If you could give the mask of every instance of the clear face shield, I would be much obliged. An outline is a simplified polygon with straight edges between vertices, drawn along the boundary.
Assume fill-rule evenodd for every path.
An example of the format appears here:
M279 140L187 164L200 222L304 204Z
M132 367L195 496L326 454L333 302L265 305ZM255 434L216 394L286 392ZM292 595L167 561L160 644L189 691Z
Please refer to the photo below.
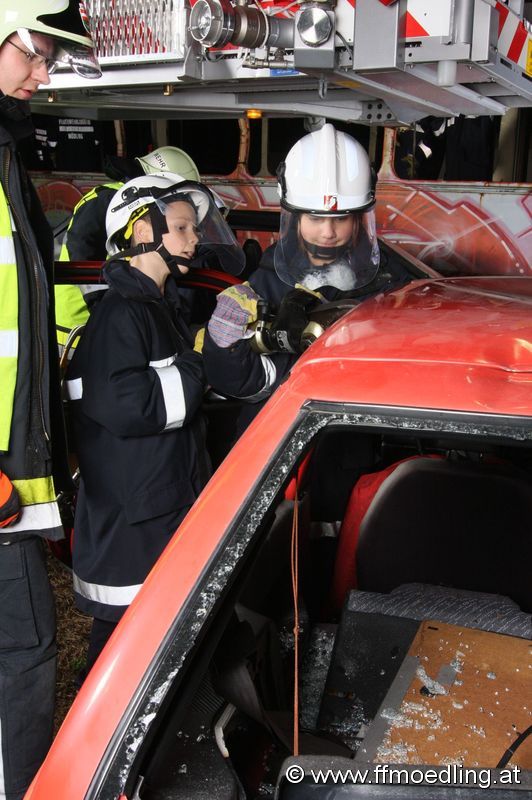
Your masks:
M70 68L81 77L94 79L101 77L101 70L93 48L84 46L68 40L38 32L28 30L24 28L19 28L17 33L27 49L37 57L43 59L49 74L55 72L57 68L62 66Z
M379 250L376 232L374 208L361 212L355 212L339 215L321 215L284 209L281 211L280 234L274 253L274 264L277 274L284 283L293 286L298 283L313 291L325 286L331 286L341 291L351 291L366 286L376 277L379 267Z
M172 207L179 201L189 203L195 211L195 231L197 239L194 255L189 264L190 268L207 268L218 269L237 276L245 267L245 256L232 231L220 212L213 196L207 188L194 182L181 183L169 193L155 200L155 205L164 218L170 232L173 214Z

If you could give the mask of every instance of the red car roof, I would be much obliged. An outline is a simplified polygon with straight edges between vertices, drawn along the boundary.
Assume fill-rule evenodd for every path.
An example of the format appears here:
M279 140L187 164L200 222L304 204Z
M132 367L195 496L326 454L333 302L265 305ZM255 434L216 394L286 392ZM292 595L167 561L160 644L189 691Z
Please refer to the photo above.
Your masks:
M515 277L461 278L417 281L395 292L379 296L365 302L343 317L322 336L294 367L290 384L301 398L342 402L368 403L524 415L532 415L532 279Z

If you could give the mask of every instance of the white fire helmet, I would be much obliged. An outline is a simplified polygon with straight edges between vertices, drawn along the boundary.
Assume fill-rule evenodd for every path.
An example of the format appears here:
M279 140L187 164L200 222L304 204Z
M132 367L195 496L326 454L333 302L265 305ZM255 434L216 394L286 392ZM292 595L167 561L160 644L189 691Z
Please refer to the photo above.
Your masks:
M17 33L25 46L31 52L46 59L47 68L50 73L58 66L70 67L79 75L86 78L97 78L101 76L101 70L96 57L94 45L89 28L89 19L84 3L79 0L16 0L3 0L0 12L0 45L10 36Z
M200 174L194 161L186 152L179 148L172 146L163 146L156 149L144 156L136 158L146 175L168 172L177 174L181 176L183 180L200 181Z
M289 285L300 283L313 290L328 285L344 291L360 288L370 283L376 276L379 266L379 254L374 213L375 191L375 178L365 149L352 137L335 129L331 124L325 124L322 128L303 137L291 149L278 170L278 186L281 208L280 234L274 255L274 264L279 277Z
M245 267L245 257L232 232L220 213L210 190L203 184L193 181L186 181L178 174L161 172L155 175L148 175L135 178L127 182L115 193L107 210L106 219L107 240L105 246L110 257L125 251L131 255L134 222L149 213L154 235L154 246L164 257L165 250L161 249L162 237L167 231L165 219L168 206L175 202L184 201L192 205L196 213L197 234L199 239L197 247L198 258L186 265L193 267L202 267L202 257L215 255L219 268L237 275Z

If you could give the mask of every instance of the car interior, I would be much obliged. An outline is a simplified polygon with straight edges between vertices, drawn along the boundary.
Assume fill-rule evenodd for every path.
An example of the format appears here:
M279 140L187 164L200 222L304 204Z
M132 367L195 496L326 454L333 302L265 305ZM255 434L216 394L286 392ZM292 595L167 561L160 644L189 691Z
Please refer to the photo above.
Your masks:
M201 799L335 797L330 786L291 785L283 779L283 762L291 755L338 759L343 763L424 764L500 768L509 763L532 770L531 712L526 690L529 685L532 596L530 565L532 561L532 451L528 443L463 433L397 431L330 425L321 430L302 452L258 522L247 556L191 660L178 692L170 693L137 760L138 797L144 800ZM425 797L426 786L409 787L413 795L402 795L403 786L394 786L385 797ZM337 797L382 797L361 792L369 787L353 786Z

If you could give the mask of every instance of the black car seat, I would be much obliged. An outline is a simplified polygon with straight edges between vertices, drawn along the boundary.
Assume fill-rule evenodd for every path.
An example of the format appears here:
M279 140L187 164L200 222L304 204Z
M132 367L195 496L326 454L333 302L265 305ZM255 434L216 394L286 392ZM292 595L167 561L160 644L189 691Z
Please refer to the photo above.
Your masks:
M503 595L511 598L524 610L532 610L532 481L527 474L505 464L460 462L431 457L415 457L392 465L381 472L363 476L355 484L341 527L332 596L334 607L340 608L349 589L355 588L376 592L388 592L405 583L424 583Z

